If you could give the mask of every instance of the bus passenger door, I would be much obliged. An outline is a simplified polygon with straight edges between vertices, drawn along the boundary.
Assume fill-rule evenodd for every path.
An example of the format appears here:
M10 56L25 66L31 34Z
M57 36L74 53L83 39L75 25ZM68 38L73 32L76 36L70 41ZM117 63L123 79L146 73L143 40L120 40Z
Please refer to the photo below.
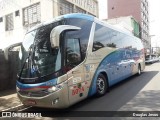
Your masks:
M80 63L82 62L80 46L80 42L78 38L69 38L67 39L66 40L66 63L67 67L71 69L67 74L68 74L68 81L69 99L70 104L73 104L86 97L87 96L86 87L84 80L84 65Z

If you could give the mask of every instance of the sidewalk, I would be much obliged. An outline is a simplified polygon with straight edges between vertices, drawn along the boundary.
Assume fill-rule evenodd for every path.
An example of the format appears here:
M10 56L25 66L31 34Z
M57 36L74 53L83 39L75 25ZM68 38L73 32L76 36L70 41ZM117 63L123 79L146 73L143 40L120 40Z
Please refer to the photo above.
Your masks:
M0 91L0 111L2 111L8 109L8 112L11 107L13 110L13 108L18 106L21 105L22 105L22 104L18 98L16 92L16 90L7 90L3 91Z

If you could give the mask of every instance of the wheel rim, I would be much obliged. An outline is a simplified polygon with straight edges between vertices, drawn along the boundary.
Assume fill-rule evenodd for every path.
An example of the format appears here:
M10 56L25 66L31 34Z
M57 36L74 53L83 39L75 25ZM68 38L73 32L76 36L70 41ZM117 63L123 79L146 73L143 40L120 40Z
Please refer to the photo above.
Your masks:
M97 88L100 93L103 93L105 89L105 83L103 79L102 78L98 78L97 83Z

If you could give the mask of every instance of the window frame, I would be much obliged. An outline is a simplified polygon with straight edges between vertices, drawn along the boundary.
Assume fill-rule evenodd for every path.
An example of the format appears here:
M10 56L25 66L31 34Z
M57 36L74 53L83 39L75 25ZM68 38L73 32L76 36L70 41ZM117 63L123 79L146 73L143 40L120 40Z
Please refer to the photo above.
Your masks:
M6 21L5 19L5 29L6 31L10 31L14 29L14 22L13 13L11 13L5 16Z
M41 22L41 6L40 2L33 4L27 7L23 8L22 12L23 14L23 26L27 26L34 25ZM34 18L35 20L34 15L36 15L36 22L34 22ZM33 9L35 9L36 7L36 11L34 12L33 13ZM25 12L26 9L26 13ZM24 15L26 14L26 16ZM32 13L29 13L30 12ZM35 13L37 14L34 14Z
M0 23L3 22L3 17L0 17Z
M20 16L20 11L18 10L16 11L15 12L15 17Z

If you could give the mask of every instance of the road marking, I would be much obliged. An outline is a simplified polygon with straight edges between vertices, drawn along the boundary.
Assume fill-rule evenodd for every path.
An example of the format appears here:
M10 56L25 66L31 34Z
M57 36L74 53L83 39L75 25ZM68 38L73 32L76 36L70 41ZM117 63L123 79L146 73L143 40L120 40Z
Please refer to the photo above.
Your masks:
M21 111L31 108L33 106L29 106L27 107L19 110L17 111Z
M27 106L27 107L22 104L12 107L2 110L1 109L2 112L7 111L22 111L26 109L33 107L31 106Z

